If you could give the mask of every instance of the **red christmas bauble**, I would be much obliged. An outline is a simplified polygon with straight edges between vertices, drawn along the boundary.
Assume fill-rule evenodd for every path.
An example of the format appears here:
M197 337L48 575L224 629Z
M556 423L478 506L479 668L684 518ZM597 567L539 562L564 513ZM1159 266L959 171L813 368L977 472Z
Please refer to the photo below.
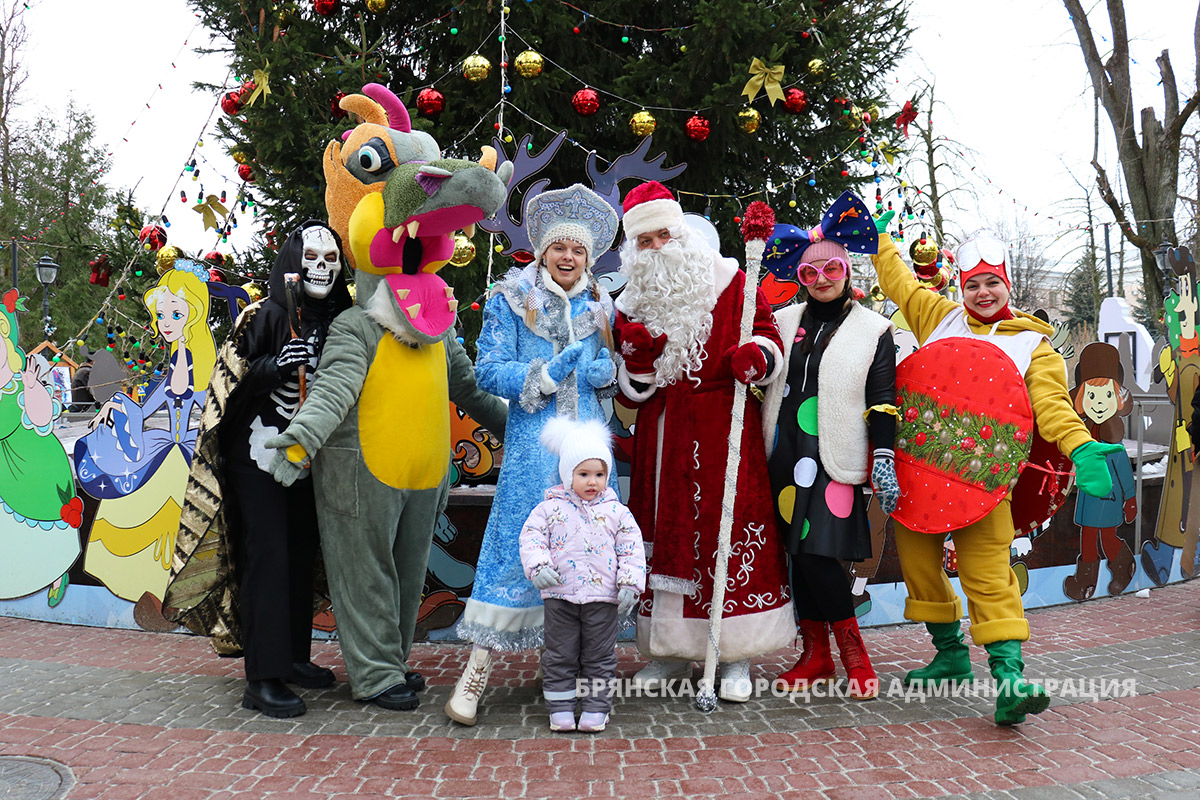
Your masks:
M596 114L600 106L598 95L593 89L588 88L584 88L577 91L574 95L571 102L574 109L580 116L590 116Z
M248 164L240 164L237 169L238 174L241 179L247 182L254 182L254 179L252 167Z
M150 250L157 250L165 246L167 239L166 229L159 225L146 225L139 231L139 241L144 244L148 245Z
M334 14L338 11L339 4L339 0L314 0L314 11L321 16L330 16Z
M707 139L710 134L710 125L709 120L699 114L695 114L686 121L685 128L686 135L691 139L695 141L703 141Z
M249 94L253 93L256 88L256 85L253 80L248 80L243 83L240 91L244 94L248 96Z
M804 91L793 87L786 90L784 94L784 104L786 109L790 112L796 114L804 112L808 107L808 100Z
M209 273L209 278L211 282L215 282L224 283L224 278L219 270L214 268L210 268Z
M223 96L220 103L222 110L228 115L233 116L239 113L241 109L241 95L240 91L234 91L232 92L226 92Z
M436 89L432 88L424 88L418 94L416 103L418 111L427 117L435 117L443 111L445 103L445 98L443 93Z
M339 91L330 100L331 113L335 119L340 119L347 116L347 112L340 107L340 102L347 94L343 91Z

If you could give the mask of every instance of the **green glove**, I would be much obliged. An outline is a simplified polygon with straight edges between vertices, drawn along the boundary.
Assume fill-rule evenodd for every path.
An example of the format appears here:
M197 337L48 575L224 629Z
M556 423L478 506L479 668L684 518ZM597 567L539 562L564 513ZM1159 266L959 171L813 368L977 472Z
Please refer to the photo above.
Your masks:
M1123 444L1107 444L1091 441L1076 448L1070 455L1076 469L1076 483L1081 491L1098 498L1104 498L1110 495L1113 489L1112 476L1108 466L1107 457L1110 453L1126 453Z
M896 213L894 210L888 210L876 218L875 221L876 228L878 233L886 233L888 225Z

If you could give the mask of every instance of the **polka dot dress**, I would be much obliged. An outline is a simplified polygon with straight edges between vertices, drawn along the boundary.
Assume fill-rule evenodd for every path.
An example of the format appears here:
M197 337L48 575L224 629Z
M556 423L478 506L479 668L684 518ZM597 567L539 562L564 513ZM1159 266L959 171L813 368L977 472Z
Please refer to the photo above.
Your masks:
M817 345L810 354L802 353L799 346L806 333L801 328L791 351L777 431L777 442L768 465L777 518L781 525L786 549L793 554L804 553L856 561L867 559L871 554L869 525L866 512L866 500L861 487L839 483L829 477L821 463L819 448L817 378L822 354L817 350L833 324L817 322Z

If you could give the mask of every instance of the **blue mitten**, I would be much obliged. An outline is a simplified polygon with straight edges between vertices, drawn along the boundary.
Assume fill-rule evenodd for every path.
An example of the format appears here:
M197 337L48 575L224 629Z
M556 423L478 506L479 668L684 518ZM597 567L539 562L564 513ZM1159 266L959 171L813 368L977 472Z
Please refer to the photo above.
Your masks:
M1070 455L1076 471L1076 482L1080 490L1094 497L1106 498L1113 492L1112 475L1108 465L1107 457L1110 453L1125 452L1123 444L1103 444L1092 440L1076 448Z
M616 375L616 366L607 348L601 348L595 359L588 363L583 370L585 378L592 387L598 389L611 385Z
M547 374L555 384L562 382L576 367L577 362L583 351L584 346L583 342L574 342L565 348L551 359L546 366Z
M871 482L874 493L878 499L881 510L889 516L896 510L901 494L894 463L894 456L888 452L875 451L871 475Z

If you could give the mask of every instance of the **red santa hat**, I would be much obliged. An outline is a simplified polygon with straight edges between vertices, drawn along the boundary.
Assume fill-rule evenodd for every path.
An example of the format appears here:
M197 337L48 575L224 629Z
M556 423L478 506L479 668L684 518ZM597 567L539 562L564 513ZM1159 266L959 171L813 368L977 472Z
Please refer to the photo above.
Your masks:
M987 274L996 274L1011 288L1011 282L1007 273L1005 261L1005 244L989 233L982 232L974 235L958 247L955 261L959 270L961 286L969 279Z
M650 181L633 188L623 200L623 228L627 239L633 239L644 233L657 231L666 228L677 228L684 222L682 209L669 190L658 181Z

